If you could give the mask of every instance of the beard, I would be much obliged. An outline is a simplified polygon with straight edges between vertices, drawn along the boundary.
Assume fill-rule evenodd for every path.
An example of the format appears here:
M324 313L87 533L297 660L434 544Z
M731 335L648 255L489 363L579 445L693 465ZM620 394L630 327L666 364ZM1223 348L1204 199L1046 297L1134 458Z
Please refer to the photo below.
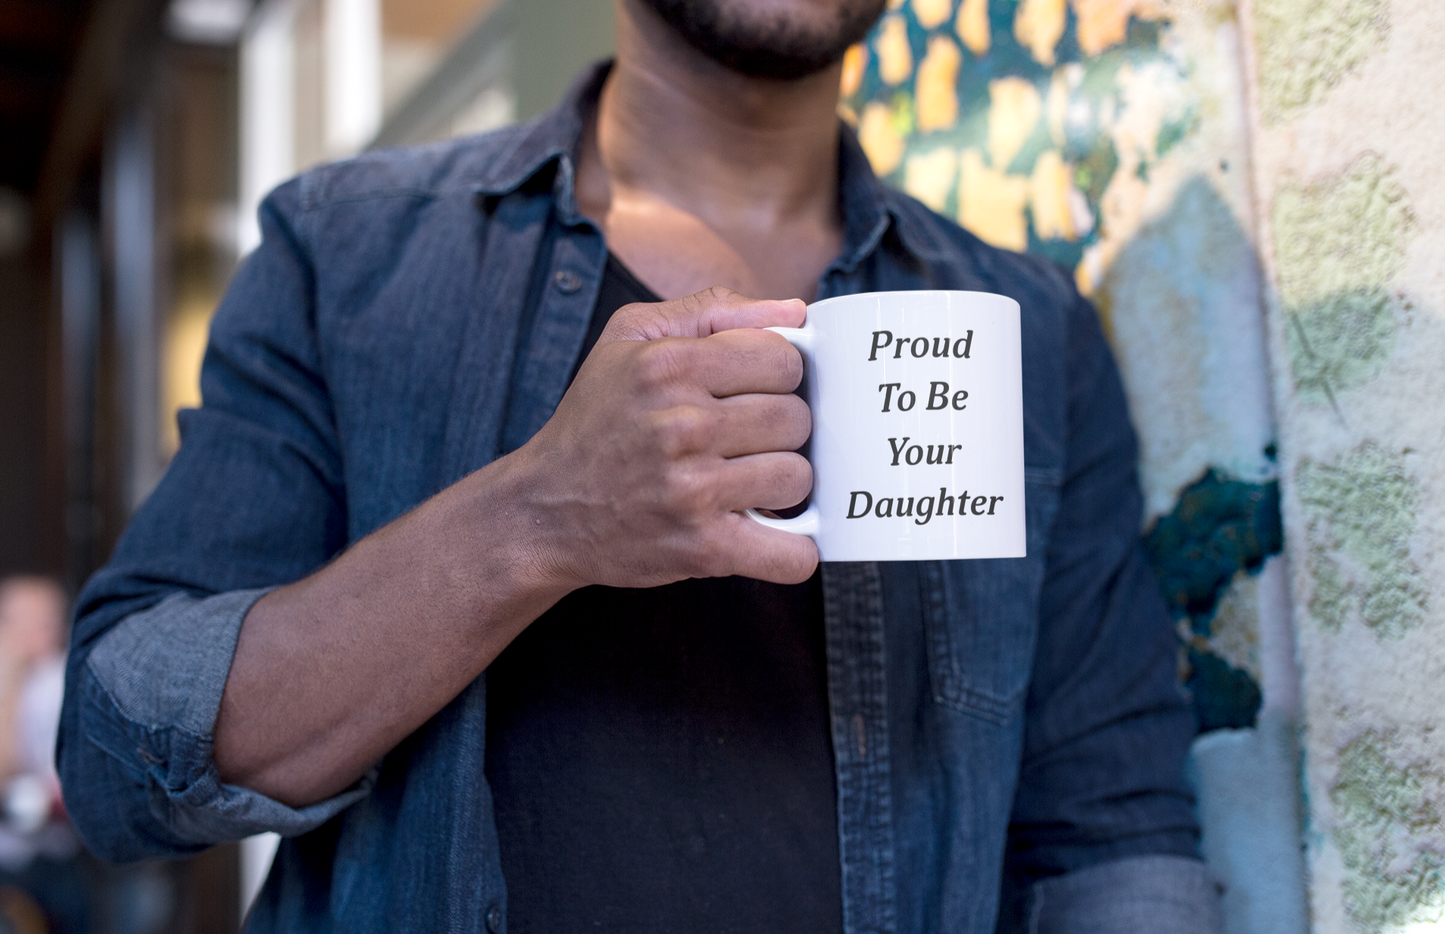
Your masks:
M881 16L886 0L841 0L835 13L819 25L785 13L753 13L728 0L641 0L698 51L719 64L747 76L779 80L796 80L824 70L840 61L848 47L861 40Z

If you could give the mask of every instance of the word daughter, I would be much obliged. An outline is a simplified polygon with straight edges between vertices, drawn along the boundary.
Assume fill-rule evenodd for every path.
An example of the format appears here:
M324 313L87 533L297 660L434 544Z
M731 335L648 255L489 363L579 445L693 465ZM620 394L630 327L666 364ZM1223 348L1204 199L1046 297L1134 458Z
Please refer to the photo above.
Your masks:
M957 497L947 494L947 487L941 487L937 498L931 496L917 497L883 497L875 500L871 493L864 491L853 491L850 496L849 510L845 518L852 519L873 516L879 518L902 517L913 517L916 525L925 525L935 516L953 516L956 502L958 515L993 516L997 503L1005 500L1003 496L976 495L970 500L969 492L965 491Z

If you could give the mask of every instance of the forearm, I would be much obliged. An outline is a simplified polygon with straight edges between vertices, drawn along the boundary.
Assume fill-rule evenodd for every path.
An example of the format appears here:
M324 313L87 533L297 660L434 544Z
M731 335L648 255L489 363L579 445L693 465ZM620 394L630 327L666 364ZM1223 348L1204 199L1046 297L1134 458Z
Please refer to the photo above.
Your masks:
M802 303L755 302L721 290L679 302L632 306L615 316L551 419L523 448L483 468L356 544L328 566L257 600L241 623L214 726L212 758L221 781L292 806L321 801L349 787L379 759L457 696L527 625L566 593L584 585L657 586L692 576L742 574L782 582L806 580L817 564L816 548L802 537L765 529L739 514L746 507L783 508L805 497L812 473L796 451L809 435L807 407L791 393L801 377L801 358L784 340L755 326L800 322Z
M388 751L453 699L533 620L573 587L548 560L548 526L531 507L525 454L520 452L481 470L364 539L325 568L258 601L244 620L215 729L215 763L222 778L296 807L324 799L348 787Z

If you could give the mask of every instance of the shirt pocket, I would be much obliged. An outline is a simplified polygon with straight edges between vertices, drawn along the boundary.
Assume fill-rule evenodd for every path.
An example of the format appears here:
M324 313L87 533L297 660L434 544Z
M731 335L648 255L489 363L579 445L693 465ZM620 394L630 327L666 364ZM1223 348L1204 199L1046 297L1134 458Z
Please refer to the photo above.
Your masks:
M1058 504L1060 480L1056 470L1029 468L1026 472L1026 513L1028 554L1024 558L927 562L920 568L932 695L936 702L1003 725L1021 705L1029 682L1038 624L1038 610L1049 532Z

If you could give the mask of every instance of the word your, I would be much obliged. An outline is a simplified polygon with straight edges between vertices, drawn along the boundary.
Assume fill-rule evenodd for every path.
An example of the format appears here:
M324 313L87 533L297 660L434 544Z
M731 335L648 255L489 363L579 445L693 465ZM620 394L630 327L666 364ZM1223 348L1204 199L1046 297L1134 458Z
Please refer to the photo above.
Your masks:
M851 519L873 516L880 518L901 517L906 518L913 517L916 525L925 525L935 516L953 516L956 502L959 517L970 513L976 516L993 515L997 504L1004 500L1004 496L973 496L971 502L969 492L965 491L957 497L947 494L947 487L941 487L937 498L931 496L917 497L883 497L876 500L871 493L864 491L853 491L850 495L849 509L846 518Z
M893 453L891 466L899 466L901 457L906 464L912 466L923 462L926 453L922 445L908 445L911 437L904 437L901 442L896 438L887 438ZM930 465L952 464L955 452L963 447L963 444L927 445L926 463Z
M950 408L960 411L965 410L968 393L965 389L953 392L951 402L949 397L950 387L948 383L943 381L931 381L925 410L932 411ZM901 390L901 383L887 383L878 385L878 391L883 392L884 396L882 412L889 412L891 405L896 404L899 411L908 412L915 406L917 399L916 394L910 390ZM896 400L893 394L897 391Z
M922 358L928 355L931 348L933 358L946 358L950 356L955 358L968 359L970 355L973 330L969 329L964 337L953 340L946 336L930 338L926 337L900 337L895 341L891 331L883 330L872 332L872 346L870 351L869 362L876 361L878 352L887 349L891 344L894 348L893 359L901 359L905 348L913 358Z

